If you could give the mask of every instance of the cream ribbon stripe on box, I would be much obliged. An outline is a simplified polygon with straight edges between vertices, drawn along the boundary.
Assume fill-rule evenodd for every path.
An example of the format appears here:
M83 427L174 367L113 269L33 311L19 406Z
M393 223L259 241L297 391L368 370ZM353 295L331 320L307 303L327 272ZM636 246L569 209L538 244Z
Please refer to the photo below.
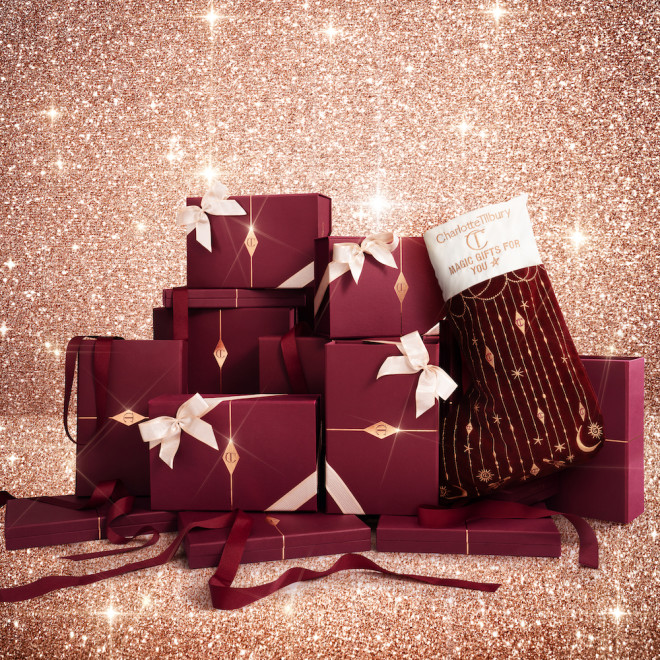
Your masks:
M359 245L352 242L338 243L333 246L333 259L328 265L320 283L314 298L314 313L317 313L329 284L350 270L356 284L358 283L364 264L366 254L370 254L379 262L392 268L397 268L392 252L398 247L399 238L390 231L366 236Z
M245 211L237 201L228 199L228 188L219 181L214 181L208 191L202 198L201 207L193 205L184 207L178 210L176 221L177 225L184 226L188 234L196 229L196 240L210 252L212 251L210 221L208 215L246 215Z

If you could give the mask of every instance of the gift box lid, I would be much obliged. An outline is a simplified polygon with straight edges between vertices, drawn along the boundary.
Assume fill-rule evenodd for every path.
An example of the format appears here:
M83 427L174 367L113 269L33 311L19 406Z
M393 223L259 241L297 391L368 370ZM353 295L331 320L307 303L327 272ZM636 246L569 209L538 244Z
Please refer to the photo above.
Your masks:
M247 513L253 524L248 544L257 544L260 549L271 549L278 551L282 546L282 540L284 536L287 548L302 547L348 541L369 539L371 532L369 527L355 516L299 512L301 513ZM224 545L228 537L229 528L208 530L194 529L187 536L184 542L186 553L193 551L199 555L217 553L218 545ZM208 512L180 512L179 517L179 529L193 522L206 519L212 514Z
M467 523L470 544L497 542L499 546L503 544L518 545L540 545L555 544L558 538L558 529L550 517L540 519L479 519ZM464 543L466 538L466 525L444 528L421 527L416 516L400 516L382 515L379 520L377 534L379 540L403 540L445 543L450 542Z
M231 289L188 289L188 307L192 309L201 308L228 309L255 307L303 307L307 301L305 293L301 290L291 289ZM173 289L163 289L163 305L167 308L171 308Z
M31 498L23 498L8 501L6 505L5 536L12 539L25 539L39 536L47 546L49 536L56 536L65 533L93 531L101 537L105 531L107 505L100 509L77 510L37 501ZM134 506L131 512L113 522L113 528L120 533L125 529L149 525L165 525L170 529L175 519L176 514L164 511L151 511L148 498L135 498ZM84 504L88 499L70 495L56 498L65 502Z

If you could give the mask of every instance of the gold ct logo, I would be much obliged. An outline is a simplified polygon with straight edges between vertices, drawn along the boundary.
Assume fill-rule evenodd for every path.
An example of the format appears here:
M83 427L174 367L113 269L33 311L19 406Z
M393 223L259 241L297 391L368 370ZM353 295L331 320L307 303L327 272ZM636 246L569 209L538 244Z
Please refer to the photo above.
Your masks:
M383 438L387 436L388 434L388 427L385 423L381 422L382 423L377 424L375 428L375 433L379 438Z
M238 459L238 454L233 448L226 452L225 453L224 459L226 463L231 464L237 463Z
M214 351L214 354L217 360L224 360L228 355L228 354L227 350L223 347L224 348L219 348Z
M132 411L129 411L125 412L122 419L123 419L123 423L129 426L133 424L135 419L134 414Z
M246 239L246 243L245 243L248 248L252 248L257 246L257 241L256 237L249 237Z
M469 248L473 250L480 250L486 247L489 241L482 242L483 238L479 235L485 233L485 229L477 229L472 231L466 235L466 243Z

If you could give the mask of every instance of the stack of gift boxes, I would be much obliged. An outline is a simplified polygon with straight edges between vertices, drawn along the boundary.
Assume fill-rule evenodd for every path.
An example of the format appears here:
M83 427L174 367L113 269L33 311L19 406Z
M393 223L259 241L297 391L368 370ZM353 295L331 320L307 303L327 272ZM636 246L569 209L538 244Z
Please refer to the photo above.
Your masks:
M432 529L417 524L417 507L439 502L440 429L443 413L453 404L449 377L444 401L417 390L426 369L439 366L463 388L469 386L469 374L461 372L460 355L441 318L442 296L422 238L376 234L366 237L336 237L331 234L331 199L315 194L228 197L218 183L202 198L189 198L177 220L187 228L187 286L163 291L163 305L153 311L154 340L82 340L72 357L78 361L76 495L61 498L68 501L89 497L100 482L118 479L137 500L132 512L121 519L123 533L130 535L146 524L165 532L209 516L207 512L244 509L254 520L244 556L245 562L371 550L370 522L376 524L376 549L386 551L559 556L559 534L552 520L475 520L460 528ZM643 511L643 359L584 357L584 363L605 414L606 444L594 461L551 477L497 493L497 497L532 503L546 501L551 508L623 524ZM9 501L4 532L8 549L103 538L106 509L75 510L32 500ZM190 568L216 565L229 530L196 529L185 538ZM398 359L415 352L415 369L400 368Z

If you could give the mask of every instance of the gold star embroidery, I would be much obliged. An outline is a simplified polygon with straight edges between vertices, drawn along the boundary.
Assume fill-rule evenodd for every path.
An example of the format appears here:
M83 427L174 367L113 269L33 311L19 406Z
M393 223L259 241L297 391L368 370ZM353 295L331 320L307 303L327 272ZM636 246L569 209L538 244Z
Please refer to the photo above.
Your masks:
M480 407L481 406L477 403L476 403L473 408L474 412L477 413L479 411Z
M443 486L442 485L439 489L439 494L441 498L445 498L447 496L448 492L448 491L447 487Z
M564 355L561 359L564 364L568 363L569 362L569 358L565 356Z
M469 443L464 446L464 452L469 453L473 450L473 447L470 446Z
M493 422L497 424L499 424L501 420L501 418L496 414L493 418Z
M569 454L566 458L568 462L572 462L574 460L574 456L573 454Z
M498 265L499 261L499 257L497 258L493 258L492 262L491 263L491 267L494 267Z
M519 369L512 370L511 375L515 378L519 378L524 374L524 370L517 368Z
M538 445L542 444L542 439L538 437L536 438L534 438L534 444Z
M521 304L521 308L526 309L528 308L528 303L525 301L524 300Z
M555 446L554 448L558 451L562 451L565 450L565 444L558 442Z
M476 346L478 343L479 341L476 337L472 339L472 344Z

